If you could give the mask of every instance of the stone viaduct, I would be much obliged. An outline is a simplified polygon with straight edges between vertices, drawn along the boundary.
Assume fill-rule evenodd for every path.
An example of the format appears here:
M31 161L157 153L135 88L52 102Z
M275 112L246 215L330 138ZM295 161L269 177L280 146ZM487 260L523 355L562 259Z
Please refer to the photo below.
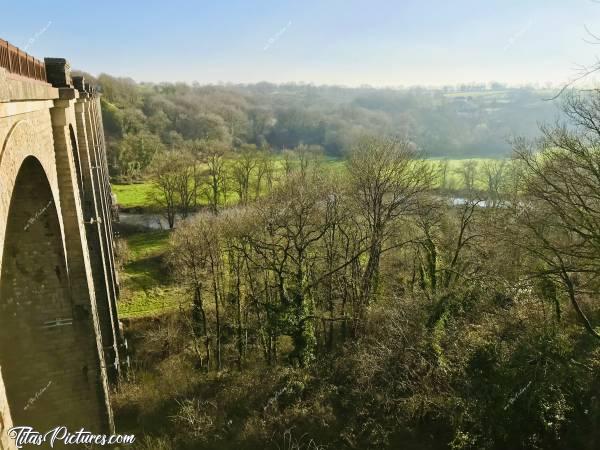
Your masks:
M69 64L63 59L48 58L41 62L0 39L0 449L12 449L14 445L6 431L13 426L31 426L42 433L62 424L74 431L84 428L97 434L110 432L114 428L109 396L110 384L118 379L124 348L116 308L119 286L114 264L112 223L112 198L109 181L99 94L83 77L71 77Z

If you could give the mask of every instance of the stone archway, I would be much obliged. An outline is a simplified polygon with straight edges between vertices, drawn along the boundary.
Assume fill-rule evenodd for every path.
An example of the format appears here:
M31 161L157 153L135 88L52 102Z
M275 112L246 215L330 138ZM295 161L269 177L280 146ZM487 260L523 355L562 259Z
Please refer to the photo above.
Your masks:
M0 277L0 365L13 425L29 425L38 430L46 430L58 425L78 425L86 406L73 403L74 394L88 390L87 374L73 368L73 356L78 353L78 333L73 323L73 313L69 287L69 279L57 207L44 169L36 158L30 156L25 158L17 174L8 211Z

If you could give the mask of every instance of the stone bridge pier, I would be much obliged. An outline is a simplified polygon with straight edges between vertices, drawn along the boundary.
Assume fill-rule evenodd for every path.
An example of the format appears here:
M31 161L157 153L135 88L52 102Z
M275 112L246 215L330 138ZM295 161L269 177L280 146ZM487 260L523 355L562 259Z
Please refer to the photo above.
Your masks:
M119 287L114 264L112 221L112 199L108 174L99 93L81 77L71 77L69 65L64 59L48 58L42 63L0 39L0 449L13 449L14 443L7 433L12 426L30 426L41 433L63 425L74 431L84 428L98 434L114 430L108 387L119 378L123 347L116 307Z

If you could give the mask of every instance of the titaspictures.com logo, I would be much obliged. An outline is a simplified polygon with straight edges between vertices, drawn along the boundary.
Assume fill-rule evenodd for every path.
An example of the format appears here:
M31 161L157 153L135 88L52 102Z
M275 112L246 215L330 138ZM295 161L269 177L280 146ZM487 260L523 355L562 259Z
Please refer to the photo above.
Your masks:
M8 437L14 440L16 448L20 449L27 445L36 445L34 446L48 445L53 448L60 443L64 445L77 445L81 446L94 445L104 446L107 445L129 445L134 443L135 439L135 435L124 435L116 434L112 435L94 434L83 429L73 432L69 431L66 426L59 426L44 433L38 431L29 426L18 426L8 429Z

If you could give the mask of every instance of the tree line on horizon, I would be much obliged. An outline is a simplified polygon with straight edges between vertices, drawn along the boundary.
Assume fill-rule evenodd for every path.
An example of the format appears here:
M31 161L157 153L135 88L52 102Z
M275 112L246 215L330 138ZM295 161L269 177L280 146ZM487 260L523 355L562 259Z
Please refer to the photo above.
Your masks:
M529 87L509 88L499 85L488 91L481 86L464 86L465 92L422 88L401 89L349 88L329 86L260 83L249 85L204 86L181 83L137 83L130 79L113 77L103 74L91 80L99 85L102 93L102 112L108 146L111 175L127 180L134 178L146 169L155 153L164 150L189 150L208 142L215 142L235 151L248 144L276 153L302 145L322 147L324 155L338 157L347 154L355 140L363 135L396 136L409 140L424 154L430 157L458 158L475 157L504 157L511 152L510 140L515 136L533 137L537 134L537 123L554 119L557 111L553 102L544 101L549 92Z

